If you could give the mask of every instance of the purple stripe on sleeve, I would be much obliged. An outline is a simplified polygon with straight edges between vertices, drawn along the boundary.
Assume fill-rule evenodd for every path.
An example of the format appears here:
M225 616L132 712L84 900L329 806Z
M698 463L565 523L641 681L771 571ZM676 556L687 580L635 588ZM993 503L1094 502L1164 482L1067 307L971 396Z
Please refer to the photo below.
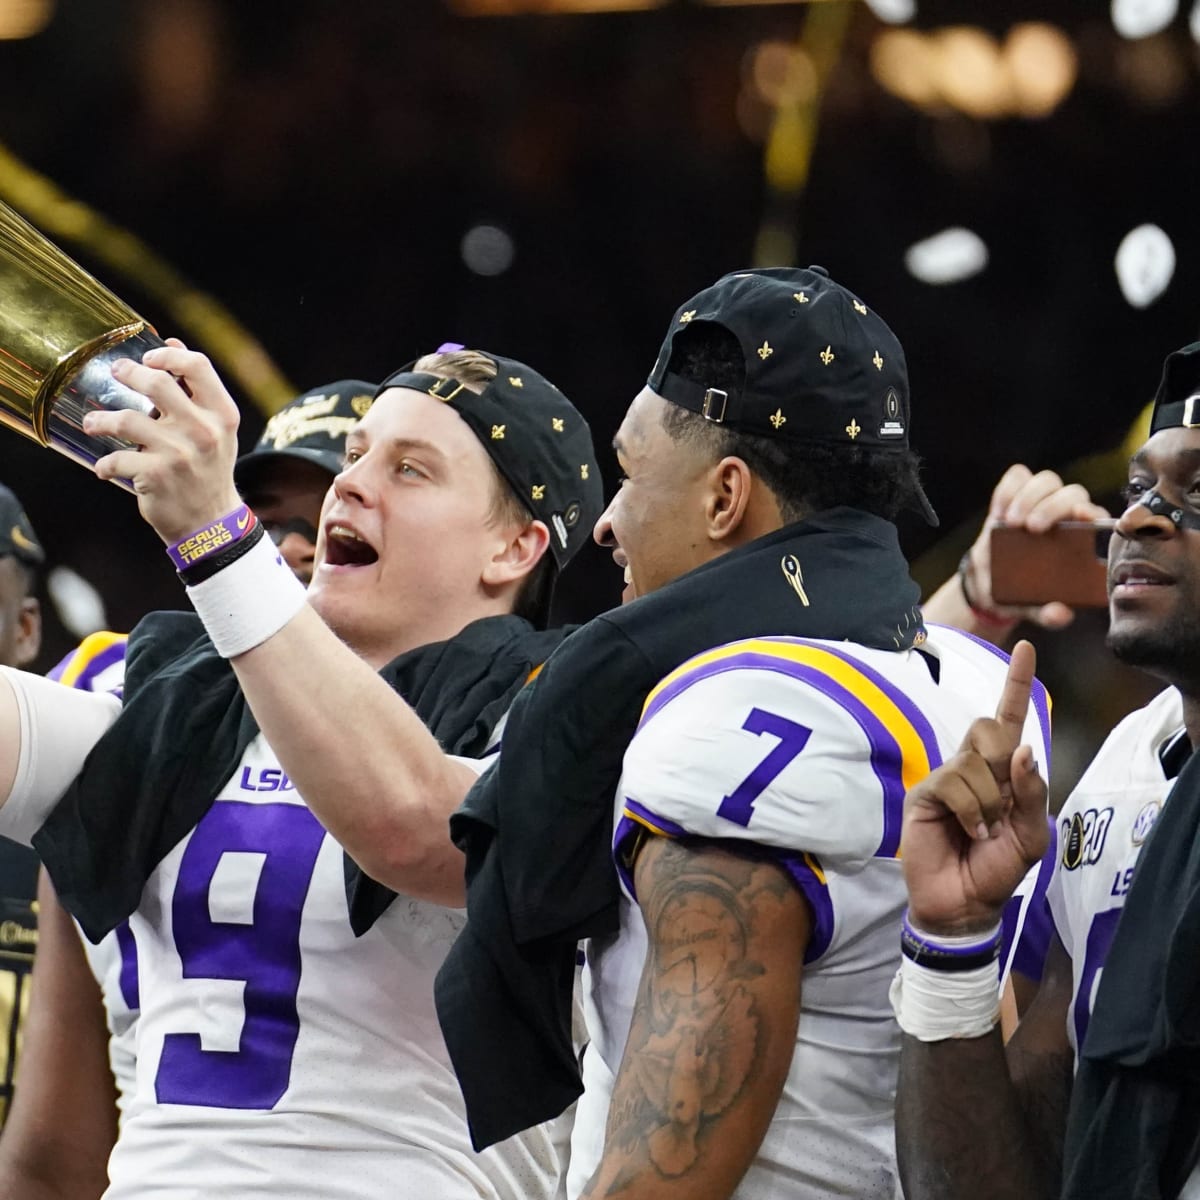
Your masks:
M681 826L665 818L659 816L643 805L628 797L624 801L624 807L636 818L640 818L645 822L660 830L666 835L672 837L682 837L687 836L687 831Z
M1031 692L1031 700L1037 716L1046 752L1046 760L1043 778L1049 780L1051 769L1051 724L1048 693L1043 683L1035 678ZM1010 656L988 641L961 629L953 628L953 632L965 637L982 647L1007 665L1010 660ZM933 626L933 628L952 629L948 626Z
M618 821L613 840L613 859L620 880L630 897L636 902L636 894L633 873L625 863L624 849L626 841L640 829L645 828L628 816L622 815Z
M72 650L65 656L47 673L46 678L53 681L59 681L75 654L75 650Z
M805 950L804 961L806 965L812 963L823 955L831 943L834 931L835 916L828 886L820 881L813 870L801 856L779 856L778 861L788 872L807 900L812 913L813 925L808 945Z
M856 696L819 668L774 655L747 651L704 664L677 679L657 695L642 717L642 726L673 699L694 684L727 671L748 668L773 671L803 681L833 701L855 719L868 738L871 748L871 766L884 791L884 832L875 856L894 857L899 847L905 789L901 777L902 755L896 739L879 718ZM924 716L893 684L851 657L823 646L813 646L851 665L884 692L910 722L923 744L931 768L941 765L940 751L933 730ZM800 639L777 639L784 644L813 645Z

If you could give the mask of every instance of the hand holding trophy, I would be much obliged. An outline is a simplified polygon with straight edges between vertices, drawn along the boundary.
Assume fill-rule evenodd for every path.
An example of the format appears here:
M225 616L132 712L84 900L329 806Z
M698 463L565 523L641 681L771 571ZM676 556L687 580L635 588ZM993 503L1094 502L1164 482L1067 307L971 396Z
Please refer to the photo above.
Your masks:
M237 407L205 356L186 350L179 341L163 342L147 322L5 205L0 202L0 422L90 468L137 494L142 515L168 543L238 504L231 473L236 452Z

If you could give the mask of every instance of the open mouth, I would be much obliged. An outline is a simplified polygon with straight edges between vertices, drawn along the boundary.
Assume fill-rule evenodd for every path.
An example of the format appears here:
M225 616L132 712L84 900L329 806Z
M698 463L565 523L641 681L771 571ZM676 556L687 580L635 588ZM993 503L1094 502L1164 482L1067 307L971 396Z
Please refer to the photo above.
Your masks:
M334 566L363 566L372 564L378 560L378 552L359 534L348 526L338 523L331 523L325 529L325 563Z

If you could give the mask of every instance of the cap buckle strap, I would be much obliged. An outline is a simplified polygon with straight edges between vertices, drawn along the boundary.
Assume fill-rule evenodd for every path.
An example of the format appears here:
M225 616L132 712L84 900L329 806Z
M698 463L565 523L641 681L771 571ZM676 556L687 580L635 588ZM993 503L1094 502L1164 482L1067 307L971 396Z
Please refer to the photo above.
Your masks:
M1181 423L1183 427L1190 428L1197 427L1200 423L1200 419L1197 419L1196 410L1197 405L1200 400L1200 392L1187 398L1184 402L1183 414Z
M441 401L448 402L454 399L465 387L464 382L448 377L441 377L429 388L428 394ZM441 390L443 385L452 385L452 390L448 391Z
M702 415L705 419L719 424L724 421L728 399L728 392L721 389L709 388L705 391L701 411Z

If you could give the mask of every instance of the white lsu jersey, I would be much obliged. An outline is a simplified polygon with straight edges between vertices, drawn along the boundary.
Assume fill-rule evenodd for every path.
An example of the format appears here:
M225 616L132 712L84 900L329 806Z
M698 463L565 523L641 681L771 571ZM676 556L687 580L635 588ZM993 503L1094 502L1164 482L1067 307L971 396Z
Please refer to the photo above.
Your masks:
M1182 697L1176 688L1170 686L1144 707L1128 715L1113 729L1058 816L1059 859L1046 893L1056 930L1071 960L1073 983L1067 1035L1077 1058L1085 1036L1103 969L1141 850L1156 821L1190 750L1183 727ZM1200 1169L1194 1169L1180 1195L1180 1200L1200 1200Z
M138 944L140 1017L137 1022L136 1091L110 1162L109 1200L196 1200L213 1195L320 1200L458 1200L547 1200L554 1196L565 1157L564 1131L541 1126L477 1155L470 1144L464 1108L435 1015L433 978L464 922L463 912L400 896L365 935L356 939L349 926L342 849L316 821L260 735L204 818L156 868L129 923Z
M1174 782L1164 765L1162 751L1183 735L1182 698L1176 688L1168 688L1144 707L1125 717L1110 734L1058 815L1059 858L1047 892L1055 927L1072 961L1073 993L1068 1028L1071 1045L1077 1054L1085 1033L1103 967L1142 847Z
M746 841L773 852L807 899L812 918L795 1052L774 1118L756 1157L735 1193L736 1200L814 1200L837 1195L882 1200L898 1195L892 1114L901 1041L887 995L900 958L899 931L906 895L898 856L904 793L957 749L973 718L993 715L1006 673L1006 656L960 631L934 627L921 650L887 653L844 642L770 638L734 643L698 656L669 676L651 694L625 758L616 801L614 851L641 825L663 836ZM648 942L628 873L623 871L621 930L614 938L588 945L584 1001L592 1040L585 1057L585 1087L573 1135L568 1195L577 1197L601 1158L609 1099L625 1045ZM1037 683L1024 735L1041 763L1049 762L1049 714L1045 690Z

